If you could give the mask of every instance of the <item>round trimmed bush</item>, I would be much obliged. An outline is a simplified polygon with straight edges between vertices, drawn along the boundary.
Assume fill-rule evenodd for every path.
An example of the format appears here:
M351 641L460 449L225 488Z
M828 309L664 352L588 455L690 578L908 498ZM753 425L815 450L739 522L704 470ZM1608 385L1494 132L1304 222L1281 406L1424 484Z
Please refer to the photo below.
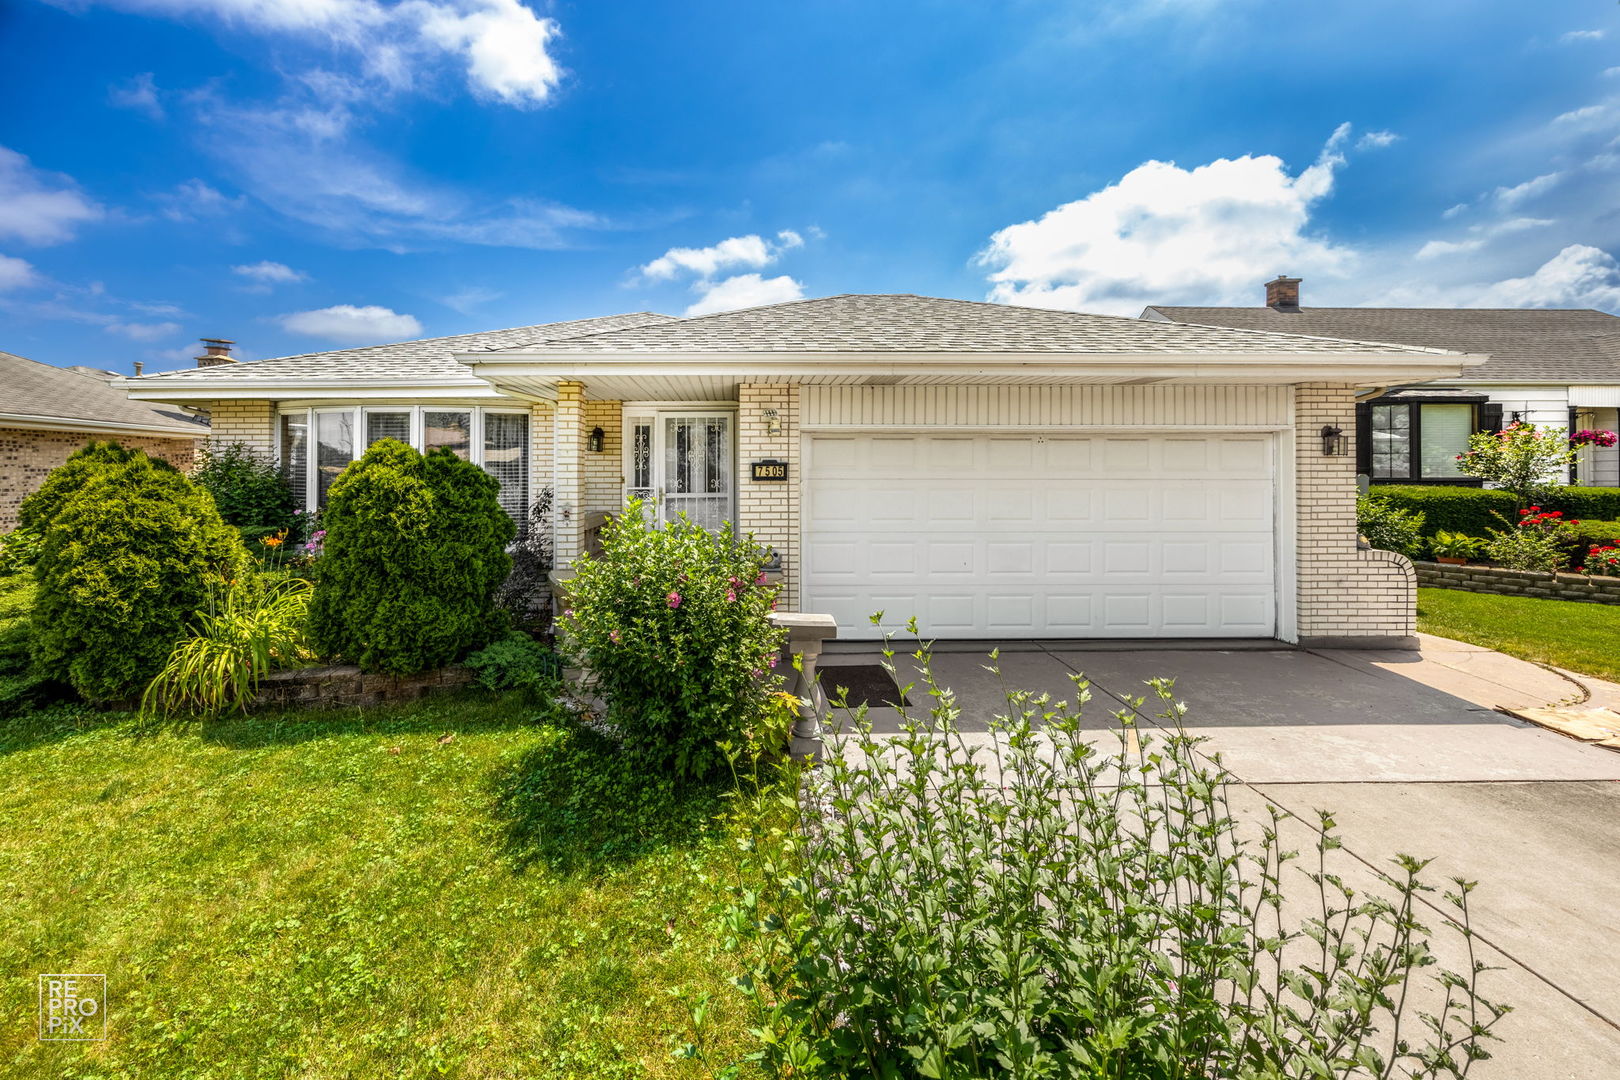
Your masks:
M34 505L35 520L45 522L35 576L40 588L31 619L33 659L37 672L66 683L87 700L99 702L131 699L162 666L197 611L208 602L210 587L243 572L247 557L237 533L222 521L209 496L177 470L140 452L115 449L81 453L51 476L40 492L50 497Z
M348 467L333 485L321 520L325 531L323 555L316 566L316 591L311 607L311 637L317 652L326 657L347 659L371 671L408 675L454 663L503 633L506 621L493 602L493 594L510 570L511 561L505 550L516 528L497 500L499 482L479 467L441 449L423 455L400 441L384 438Z

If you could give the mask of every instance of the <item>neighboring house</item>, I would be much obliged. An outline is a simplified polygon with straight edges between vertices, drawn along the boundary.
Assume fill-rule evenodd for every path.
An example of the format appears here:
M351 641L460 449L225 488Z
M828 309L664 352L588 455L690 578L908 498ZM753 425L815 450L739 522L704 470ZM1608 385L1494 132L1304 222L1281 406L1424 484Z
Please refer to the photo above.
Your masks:
M123 390L109 385L118 374L86 367L60 368L0 351L0 533L17 527L17 508L24 497L37 489L47 474L92 440L115 440L186 469L191 466L198 439L208 436L208 422L182 409L130 399Z
M1280 277L1266 284L1266 307L1149 306L1142 314L1143 319L1434 347L1488 355L1488 362L1440 385L1398 385L1368 396L1359 409L1358 470L1375 483L1479 484L1478 480L1458 473L1455 457L1465 449L1469 434L1517 420L1574 431L1620 429L1620 318L1597 310L1511 309L1311 308L1300 306L1300 279ZM1620 487L1620 447L1583 447L1572 471L1572 483Z
M730 519L780 556L787 607L835 614L843 638L875 637L867 615L882 609L889 630L915 615L924 634L944 638L1277 638L1318 642L1411 643L1414 591L1411 564L1395 554L1357 549L1354 463L1332 431L1350 427L1359 388L1455 377L1484 358L1437 350L1200 327L904 295L847 295L683 319L643 313L160 374L122 383L137 399L207 406L218 438L245 442L280 460L307 505L319 506L333 478L374 439L395 435L423 448L449 446L502 478L506 506L517 514L541 484L554 488L554 551L561 567L580 554L591 515L619 511L630 496L657 496L663 516L682 512L710 526Z

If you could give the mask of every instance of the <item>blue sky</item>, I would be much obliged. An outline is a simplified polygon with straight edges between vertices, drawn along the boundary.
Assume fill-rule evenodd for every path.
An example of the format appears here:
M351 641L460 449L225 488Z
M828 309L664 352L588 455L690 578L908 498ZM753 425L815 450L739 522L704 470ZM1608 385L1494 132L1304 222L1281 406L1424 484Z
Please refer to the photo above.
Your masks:
M1303 276L1305 304L1620 306L1620 7L1610 0L1265 3L1260 0L1178 0L533 4L503 0L0 0L0 348L51 363L159 370L189 364L198 336L234 337L247 358L645 309L677 314L844 292L904 291L1135 315L1145 303L1259 303L1261 281L1280 272Z

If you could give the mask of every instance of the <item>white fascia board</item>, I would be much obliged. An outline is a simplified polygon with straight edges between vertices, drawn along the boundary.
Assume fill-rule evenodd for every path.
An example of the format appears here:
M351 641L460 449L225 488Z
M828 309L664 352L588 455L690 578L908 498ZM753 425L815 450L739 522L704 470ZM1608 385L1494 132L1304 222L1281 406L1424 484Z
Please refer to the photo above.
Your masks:
M553 353L508 350L498 354L456 354L479 377L495 382L513 378L588 379L591 375L638 376L700 375L728 377L818 375L951 375L1053 377L1129 372L1133 377L1262 378L1273 383L1427 380L1457 377L1467 368L1486 362L1486 356L1439 352L1378 352L1326 355L1316 353L1267 355L1202 353L1177 355L1161 353L1075 354L847 354L698 354L659 356L637 353L563 357Z
M132 399L166 402L234 400L330 400L347 401L381 399L433 400L477 398L501 399L510 396L499 392L485 379L471 379L394 382L374 380L305 380L257 378L191 382L149 383L134 379L116 380L112 385L127 392Z
M179 438L207 438L211 432L207 426L199 426L194 430L182 430L160 425L145 425L123 422L17 414L0 413L0 427L33 430L82 432Z

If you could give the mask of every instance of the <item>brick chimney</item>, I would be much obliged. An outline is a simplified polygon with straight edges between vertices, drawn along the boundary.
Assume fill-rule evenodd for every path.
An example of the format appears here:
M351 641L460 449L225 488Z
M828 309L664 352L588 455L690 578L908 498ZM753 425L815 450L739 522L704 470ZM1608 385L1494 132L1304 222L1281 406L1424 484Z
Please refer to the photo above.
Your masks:
M201 339L204 347L204 354L196 358L196 367L201 368L238 363L236 359L230 355L232 345L236 342L225 339Z
M1285 311L1299 311L1301 278L1280 276L1266 283L1266 305L1274 310Z

